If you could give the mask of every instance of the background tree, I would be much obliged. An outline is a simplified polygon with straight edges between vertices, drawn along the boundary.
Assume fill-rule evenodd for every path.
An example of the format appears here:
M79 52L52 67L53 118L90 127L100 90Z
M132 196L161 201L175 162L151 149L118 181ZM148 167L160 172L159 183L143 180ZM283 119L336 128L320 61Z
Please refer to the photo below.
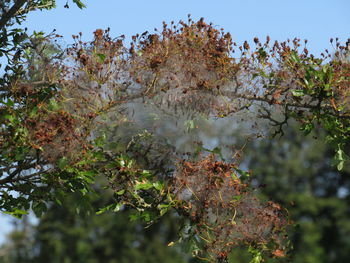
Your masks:
M251 148L251 154L247 153L250 167L254 169L256 184L264 184L263 192L269 198L275 200L288 209L290 215L296 227L291 231L291 241L294 247L291 253L292 262L344 262L349 254L349 241L347 237L349 233L349 184L348 167L341 172L337 171L335 167L331 165L333 157L332 149L324 143L319 142L326 136L321 130L306 137L300 135L296 129L287 129L284 139L275 141L262 141Z
M78 215L73 207L67 202L61 206L57 205L51 206L42 218L37 226L31 226L32 234L27 233L23 230L19 229L11 233L8 238L21 244L22 248L11 242L4 244L2 248L4 261L13 263L18 262L128 262L196 262L172 247L167 247L167 244L176 238L178 227L176 222L176 218L166 217L162 222L145 229L143 225L139 222L130 222L130 215L129 211L123 211L123 213L105 213L101 215ZM107 201L111 196L101 192L92 202L96 208L105 205ZM26 254L21 256L21 258L10 256L14 252L18 254L26 250ZM70 196L69 199L74 199L74 196ZM32 237L29 243L28 236Z
M295 125L291 125L285 132L285 136L277 140L264 140L252 141L245 146L244 161L246 165L254 168L253 183L266 198L275 200L288 209L294 226L290 229L289 233L293 248L287 255L286 262L344 262L348 256L348 239L349 221L347 200L349 185L346 168L340 174L331 164L333 156L333 150L327 145L318 141L324 137L323 132L314 133L304 138ZM142 223L135 231L134 225L128 222L128 215L122 213L102 214L98 216L77 216L72 206L67 207L54 205L47 214L34 229L35 242L26 240L25 247L27 251L38 251L35 247L42 243L50 247L50 249L41 249L40 251L51 251L50 256L54 255L53 251L57 251L55 258L63 257L74 258L74 256L51 247L63 247L69 243L68 248L76 246L80 243L88 243L89 248L82 251L78 255L84 255L89 252L96 251L102 254L112 251L116 243L122 242L124 246L132 243L128 237L134 235L136 231L139 239L144 235ZM242 126L235 132L227 128L233 120L227 121L222 119L205 123L195 122L200 127L183 134L179 126L178 134L173 136L178 139L182 133L184 138L201 138L206 133L204 141L208 142L216 138L218 133L223 136L214 145L222 149L225 159L231 154L227 147L228 142L234 140L235 145L239 144L243 145L246 138L239 135L245 130ZM167 240L155 248L163 251L166 243L176 240L178 218L169 217L155 226L151 231L152 235L164 237L164 230L159 230L158 226L166 227L168 221L174 230ZM243 249L235 248L230 256L230 262L249 262L252 256ZM100 230L104 235L96 238L96 242L91 242L89 229L96 231L101 228L115 229L106 231ZM68 238L73 236L69 242L57 243L57 235ZM284 262L279 258L265 258L265 262ZM118 254L118 260L122 262L125 258L129 258L128 254ZM62 222L61 218L66 216L71 218L69 222ZM196 144L189 140L186 144L191 144L194 152ZM171 133L162 134L171 139ZM144 259L148 259L147 254L142 254ZM78 250L71 250L70 253L77 253ZM146 238L151 234L146 230ZM102 242L104 250L99 249ZM166 249L164 257L170 252ZM89 254L89 258L94 258L93 254ZM154 262L161 261L153 257ZM130 251L125 246L123 251ZM56 235L55 241L50 240ZM124 224L131 228L127 229ZM40 237L45 238L43 242ZM318 137L317 141L314 136Z

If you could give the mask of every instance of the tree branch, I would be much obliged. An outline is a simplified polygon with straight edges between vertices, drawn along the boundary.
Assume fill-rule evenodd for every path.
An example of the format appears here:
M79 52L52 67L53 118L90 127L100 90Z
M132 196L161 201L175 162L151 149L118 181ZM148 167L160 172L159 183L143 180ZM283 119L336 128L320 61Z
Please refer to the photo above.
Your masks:
M332 107L329 105L314 104L306 103L300 103L296 101L285 101L278 104L276 102L273 98L270 98L262 96L258 96L243 94L232 92L224 92L220 95L233 99L244 99L249 101L258 102L262 102L271 105L282 105L286 107L291 107L297 109L318 109L322 110L327 111L329 115L335 116L339 118L346 119L350 119L350 115L345 113L346 114L342 114L334 111Z
M3 29L10 20L10 19L14 18L14 17L16 14L20 9L27 1L28 0L17 0L14 4L9 11L3 14L0 20L0 30Z
M20 163L18 164L16 169L6 177L2 179L0 179L0 186L4 184L12 182L15 178L15 177L19 175L24 171L35 167L35 164L34 164L30 162L26 162L24 163Z

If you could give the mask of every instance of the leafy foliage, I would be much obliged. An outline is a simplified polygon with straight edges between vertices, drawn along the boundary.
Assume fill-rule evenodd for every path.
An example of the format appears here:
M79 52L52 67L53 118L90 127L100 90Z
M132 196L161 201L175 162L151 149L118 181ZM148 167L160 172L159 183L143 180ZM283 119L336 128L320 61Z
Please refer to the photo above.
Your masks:
M284 255L285 248L280 235L288 224L283 208L277 203L260 201L243 180L248 173L239 169L239 158L234 158L231 165L220 161L221 150L211 150L219 155L212 155L196 162L195 156L187 155L187 162L174 153L173 159L151 165L147 157L138 156L129 148L136 145L134 137L127 143L127 147L111 147L104 130L113 122L117 129L130 121L130 111L135 103L143 102L170 114L188 115L188 130L196 128L192 118L200 113L208 117L223 117L239 112L258 111L256 118L268 119L277 128L276 133L283 134L284 125L291 117L301 123L301 130L308 134L318 124L328 132L328 141L335 145L337 167L342 170L347 157L344 149L349 137L349 119L347 98L349 85L349 43L343 47L337 41L335 57L320 59L308 54L307 48L299 53L300 40L269 45L270 38L262 45L256 37L256 51L251 51L247 41L240 48L240 58L233 58L234 46L230 34L216 29L202 19L195 23L189 16L188 23L180 22L178 26L163 24L162 32L151 34L147 32L134 36L130 49L123 45L124 36L112 39L107 30L96 29L93 42L83 43L80 35L74 36L75 44L64 52L53 41L60 36L52 34L45 36L40 33L30 38L21 30L3 34L14 38L4 42L8 65L1 81L0 169L3 174L0 178L1 198L0 209L20 218L30 207L39 216L47 210L48 202L62 203L66 194L72 191L80 197L76 207L77 213L88 206L96 178L103 178L106 186L114 192L114 202L98 211L135 209L134 219L141 218L151 224L173 208L191 224L191 230L187 235L196 246L195 251L204 251L212 261L225 262L230 252L237 246L246 245L254 255L253 263L261 260L260 249L268 249L277 257ZM15 13L5 13L8 18L2 28L13 25L13 19L21 20L29 10L53 7L54 2L41 1L32 6L33 2L17 1L13 6ZM276 109L283 115L283 121L275 119L273 113ZM81 1L73 1L79 8L84 7ZM238 149L234 157L241 155L242 151ZM141 144L145 136L139 133Z
M240 245L249 245L252 252L254 247L261 249L265 248L273 242L275 251L280 250L282 255L285 248L283 241L282 231L288 223L285 213L279 205L270 201L265 203L257 198L252 190L241 180L245 177L237 173L237 166L230 164L226 164L215 160L213 154L203 160L194 163L184 162L175 174L175 181L174 186L177 200L182 201L181 208L187 213L191 220L193 234L199 237L210 257L208 260L213 261L226 259L230 252L236 247Z

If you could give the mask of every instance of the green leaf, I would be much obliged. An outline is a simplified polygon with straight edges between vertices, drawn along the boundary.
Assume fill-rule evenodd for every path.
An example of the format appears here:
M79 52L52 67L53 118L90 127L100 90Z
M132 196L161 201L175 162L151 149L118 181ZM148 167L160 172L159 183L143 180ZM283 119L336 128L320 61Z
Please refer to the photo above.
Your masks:
M95 171L90 170L88 171L82 171L77 173L79 174L81 179L82 179L88 183L90 184L94 183L95 179L95 175L96 175Z
M337 166L338 171L341 171L342 170L344 165L344 161L340 161Z
M94 142L97 147L103 147L105 145L106 139L106 135L107 134L103 133L95 139Z
M296 51L294 49L291 54L291 57L294 62L300 62L300 58Z
M160 204L156 207L160 210L160 216L163 216L171 207L171 205L169 204Z
M41 0L41 2L39 6L40 8L38 9L51 9L56 7L56 1L50 0Z
M231 174L232 179L236 180L240 178L234 173Z
M14 101L10 99L6 99L8 100L5 102L1 102L3 103L7 106L12 107L14 106Z
M111 204L109 205L108 205L102 208L97 212L96 211L96 215L99 215L106 212L107 211L111 210L115 204Z
M157 182L153 183L153 186L156 190L161 191L164 187L164 185L160 182Z
M184 124L185 127L187 132L195 128L195 124L193 120L186 120Z
M252 254L253 258L252 259L249 263L259 263L263 261L262 255L261 251L255 248L251 247L249 247L248 250L248 252Z
M132 222L136 221L140 219L140 213L138 212L134 212L132 213L131 213L129 217L131 222Z
M143 218L145 221L146 222L151 222L153 219L154 215L149 211L145 211L141 213L142 220Z
M64 170L68 164L67 158L65 157L61 157L63 158L59 159L58 163L58 167L60 170Z
M300 131L301 129L304 133L304 135L308 135L314 128L314 124L309 122L310 123L306 123L301 126L303 127L300 127Z
M30 117L32 118L33 117L37 114L38 110L38 107L37 106L33 107L33 108L30 113L29 116Z
M212 153L219 155L221 159L224 159L222 153L221 148L217 147L215 147L212 151Z
M32 209L35 214L37 217L41 217L42 214L47 211L47 207L45 203L43 202L34 202L32 206Z
M9 123L16 124L18 122L16 117L12 115L8 115L10 114L6 115L3 117L11 122Z
M338 148L336 152L335 159L335 163L337 164L337 168L339 172L340 171L343 169L346 158L345 151L344 153L343 148L341 144L338 144Z
M250 177L250 173L246 171L242 170L238 168L235 168L236 171L241 175L240 178L241 180L242 178L243 177Z
M267 55L266 51L262 48L261 47L258 51L259 57L260 60L264 60L267 56Z
M100 63L104 63L106 56L105 54L99 53L97 54L96 54L99 58L100 59Z
M117 204L116 204L113 210L114 212L118 212L122 209L123 205L124 204L119 203Z
M152 177L152 175L149 171L145 170L143 170L141 174L143 178L148 178Z
M125 193L125 189L123 189L121 190L116 192L117 195L123 195Z
M8 214L15 217L19 219L21 219L23 215L27 215L28 213L28 212L23 210L17 209L13 210L15 211L6 211L3 213Z
M85 4L83 3L79 0L73 0L73 1L78 7L79 8L81 9L86 8Z
M153 184L150 182L137 182L136 187L135 185L135 190L147 190L153 188Z
M57 198L55 198L55 202L59 205L62 206L62 201Z
M336 156L337 160L344 161L344 151L340 148L339 148L336 153Z
M54 99L50 99L49 106L50 110L51 110L55 111L59 109L59 106L56 100Z
M125 167L125 160L123 159L119 159L118 162L119 166L121 167Z
M237 195L232 197L232 202L237 202L241 200L242 196L243 195Z
M304 91L302 90L293 90L292 92L293 96L300 97L300 96L304 96Z

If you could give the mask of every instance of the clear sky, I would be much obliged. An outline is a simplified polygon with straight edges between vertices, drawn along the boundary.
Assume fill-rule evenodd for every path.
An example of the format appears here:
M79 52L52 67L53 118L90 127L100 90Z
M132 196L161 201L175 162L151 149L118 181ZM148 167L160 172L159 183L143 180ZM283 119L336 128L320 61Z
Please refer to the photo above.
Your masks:
M66 0L56 0L61 3L57 9L49 11L39 11L31 14L26 25L31 30L43 30L47 32L56 29L58 34L64 35L66 44L72 42L71 35L83 32L85 40L91 40L92 32L98 28L111 28L112 36L116 37L122 34L130 37L132 34L141 33L147 30L151 31L156 27L161 29L162 21L177 21L181 19L186 20L187 14L191 14L194 19L204 18L231 33L236 43L241 43L245 40L251 40L256 36L263 39L269 34L272 39L283 40L296 37L309 40L308 46L311 52L317 54L330 47L329 38L339 37L344 43L350 36L350 0L221 0L178 0L174 1L162 0L135 0L131 1L111 0L85 0L88 7L84 10L80 10L72 4L70 9L64 9L63 6Z
M283 40L296 37L309 40L308 46L311 53L318 54L327 48L332 51L329 41L331 37L339 37L343 44L350 36L350 0L215 0L178 0L174 1L162 0L135 0L131 1L111 0L83 0L87 6L86 10L81 10L71 4L71 9L63 9L66 0L57 0L58 8L54 10L33 12L29 17L25 25L31 33L32 30L49 32L56 28L58 34L63 35L65 43L73 43L71 35L83 32L85 40L91 40L92 32L99 28L105 29L110 26L112 36L116 37L123 34L129 37L134 34L146 31L151 31L155 28L161 28L163 21L171 21L186 20L189 13L193 19L205 18L207 22L212 22L220 28L230 32L236 42L241 43L245 40L251 40L256 36L263 39L268 35L274 40ZM8 217L0 216L0 242L4 241L4 235L10 228Z

